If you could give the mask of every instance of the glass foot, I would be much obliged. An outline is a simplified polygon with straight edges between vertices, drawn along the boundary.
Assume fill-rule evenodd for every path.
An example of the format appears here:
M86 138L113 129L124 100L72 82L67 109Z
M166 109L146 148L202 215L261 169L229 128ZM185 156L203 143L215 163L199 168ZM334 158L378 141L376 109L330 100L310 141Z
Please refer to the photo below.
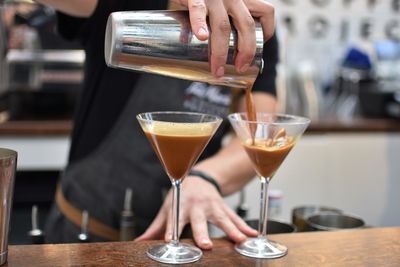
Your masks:
M235 250L242 255L255 258L277 258L286 255L288 250L287 247L273 241L268 240L265 238L249 238L244 241L240 243L235 246Z
M198 248L194 246L182 243L176 245L170 244L159 244L152 247L147 251L147 255L152 259L159 262L163 263L174 264L181 264L190 263L194 262L198 260L202 257L202 251Z

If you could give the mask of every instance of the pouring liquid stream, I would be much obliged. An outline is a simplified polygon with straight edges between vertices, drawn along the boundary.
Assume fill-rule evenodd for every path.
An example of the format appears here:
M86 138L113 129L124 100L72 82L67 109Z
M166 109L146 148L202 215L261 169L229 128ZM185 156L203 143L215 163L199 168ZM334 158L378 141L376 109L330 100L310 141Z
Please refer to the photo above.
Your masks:
M248 83L247 87L245 89L246 110L248 119L250 121L256 122L256 111L252 94L252 88L254 84L255 83ZM254 144L255 135L257 126L255 123L252 123L248 126L250 127L251 137L252 144Z
M252 81L252 83L248 83L245 89L245 96L246 108L247 120L253 122L249 124L251 140L249 141L253 147L256 143L257 117L257 113L252 93L252 88L254 84ZM294 141L288 137L286 132L284 128L275 133L271 132L271 136L264 142L264 146L266 147L283 146L277 144L281 142L279 141L284 141L285 145L290 145Z

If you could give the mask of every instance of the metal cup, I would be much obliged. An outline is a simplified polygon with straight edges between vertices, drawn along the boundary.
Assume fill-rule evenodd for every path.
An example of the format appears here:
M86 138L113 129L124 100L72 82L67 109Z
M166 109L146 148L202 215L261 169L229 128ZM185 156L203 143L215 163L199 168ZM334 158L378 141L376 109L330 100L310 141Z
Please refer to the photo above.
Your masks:
M240 75L235 71L234 64L235 55L237 52L237 32L233 27L230 35L228 56L224 76L216 79L209 70L209 40L203 41L198 40L192 32L188 12L184 11L130 11L112 13L109 17L106 30L105 43L105 60L108 66L118 68L163 75L177 78L204 82L232 87L238 87L242 88L255 81L263 66L262 58L263 46L263 33L260 23L256 21L256 43L257 47L255 57L248 71Z
M322 213L311 216L307 220L308 229L312 231L330 231L346 229L350 229L361 228L365 227L365 223L362 219L352 215L340 214L325 213Z
M315 206L312 205L308 206L303 206L295 207L292 211L292 222L297 228L299 232L306 231L308 230L307 220L309 217L322 212L328 212L334 214L340 214L343 212L340 210L335 208L322 206Z
M17 160L17 152L8 149L0 148L0 200L2 204L0 207L0 265L4 264L7 260L8 246L8 238L10 218L11 213L13 196L14 180L16 170Z

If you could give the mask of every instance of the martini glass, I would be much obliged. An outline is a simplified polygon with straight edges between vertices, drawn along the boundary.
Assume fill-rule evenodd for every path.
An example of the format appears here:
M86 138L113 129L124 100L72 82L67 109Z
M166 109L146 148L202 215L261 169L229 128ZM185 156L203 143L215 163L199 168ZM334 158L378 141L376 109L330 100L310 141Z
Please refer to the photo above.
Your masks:
M235 246L236 251L245 256L257 258L277 258L283 256L287 253L287 247L276 242L269 240L266 235L267 231L268 191L268 186L275 173L310 123L310 119L295 116L280 114L256 113L256 121L249 121L246 113L235 113L228 116L229 120L242 143L242 145L247 153L260 180L261 184L260 212L259 225L259 236L255 238L249 238Z
M159 262L171 264L181 264L194 262L200 259L202 255L202 251L198 248L188 244L180 243L178 238L179 218L180 191L182 182L203 151L221 123L222 119L216 116L198 113L180 112L153 112L138 114L137 118L144 132L156 153L164 169L171 180L173 191L173 203L172 207L173 223L173 234L171 242L167 244L158 244L148 250L147 254L150 258Z

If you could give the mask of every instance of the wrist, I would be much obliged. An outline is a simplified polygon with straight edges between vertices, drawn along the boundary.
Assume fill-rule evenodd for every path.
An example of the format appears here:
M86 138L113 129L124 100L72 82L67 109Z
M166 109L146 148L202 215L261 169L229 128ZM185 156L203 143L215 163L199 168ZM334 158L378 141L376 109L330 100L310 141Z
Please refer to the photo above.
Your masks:
M203 171L197 170L191 170L189 173L190 176L195 176L200 178L208 182L214 186L221 196L222 196L222 192L221 188L219 184L213 176Z

